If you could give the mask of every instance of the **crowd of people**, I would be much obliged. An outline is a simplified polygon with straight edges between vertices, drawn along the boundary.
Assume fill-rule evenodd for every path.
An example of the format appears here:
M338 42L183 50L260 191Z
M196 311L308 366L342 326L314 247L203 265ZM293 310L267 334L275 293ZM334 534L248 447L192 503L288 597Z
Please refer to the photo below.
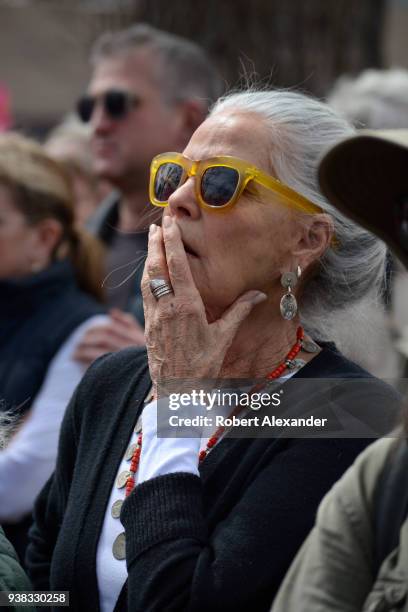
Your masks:
M408 161L408 131L366 132L361 127L389 127L369 124L369 104L380 107L375 95L364 89L365 118L347 113L344 79L325 103L299 91L255 87L228 93L206 53L194 43L142 23L97 39L91 54L91 79L73 114L54 129L43 145L10 130L0 136L0 525L0 590L68 591L70 610L103 612L233 610L284 612L343 612L408 610L408 482L407 420L400 391L380 378L401 375L388 285L408 262L408 186L405 169ZM277 391L287 399L285 424L242 436L226 426L196 426L176 434L160 427L170 391L187 394L199 386L211 390L238 379L251 396ZM316 415L330 426L305 431L288 423ZM245 420L252 412L238 402L222 416ZM190 420L209 406L193 404L191 398L184 405ZM272 409L263 406L256 415L269 418ZM399 118L393 128L404 128L401 108Z

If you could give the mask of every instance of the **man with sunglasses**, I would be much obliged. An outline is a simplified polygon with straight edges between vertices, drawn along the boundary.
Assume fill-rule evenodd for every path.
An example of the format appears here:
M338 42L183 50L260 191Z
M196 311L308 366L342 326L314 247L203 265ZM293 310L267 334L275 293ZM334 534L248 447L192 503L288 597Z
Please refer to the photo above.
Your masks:
M112 184L116 191L110 195L90 222L89 227L107 246L107 269L106 284L108 303L113 309L111 324L90 330L77 352L77 358L88 363L103 353L131 345L144 343L143 327L144 323L140 283L147 246L147 228L154 215L148 205L149 164L155 155L163 150L182 151L196 127L204 120L210 103L216 99L221 91L219 77L202 49L194 43L143 24L139 24L125 30L105 34L96 42L91 55L93 73L87 90L77 103L77 112L82 121L90 124L95 173Z

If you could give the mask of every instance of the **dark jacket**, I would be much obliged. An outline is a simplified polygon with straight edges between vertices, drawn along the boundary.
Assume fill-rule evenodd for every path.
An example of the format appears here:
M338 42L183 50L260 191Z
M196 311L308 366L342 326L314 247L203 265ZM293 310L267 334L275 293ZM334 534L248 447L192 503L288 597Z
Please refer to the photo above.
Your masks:
M186 473L174 473L149 480L136 487L122 507L121 520L125 528L128 579L114 610L140 612L237 610L266 611L292 559L312 526L319 501L370 440L356 439L240 439L224 437L200 466L200 477ZM71 610L97 611L99 607L95 560L97 547L106 508L116 472L151 384L145 352L140 349L129 349L103 358L91 367L78 388L65 416L56 471L38 498L27 558L29 572L35 588L70 590ZM332 349L326 348L301 370L304 377L368 377L367 373ZM374 378L375 386L384 393L384 385ZM394 397L393 391L387 387L385 393Z
M60 261L53 264L43 271L21 279L0 281L0 409L18 408L18 413L23 414L29 409L43 382L50 362L64 342L77 327L87 319L103 311L102 306L78 289L71 264L67 261Z

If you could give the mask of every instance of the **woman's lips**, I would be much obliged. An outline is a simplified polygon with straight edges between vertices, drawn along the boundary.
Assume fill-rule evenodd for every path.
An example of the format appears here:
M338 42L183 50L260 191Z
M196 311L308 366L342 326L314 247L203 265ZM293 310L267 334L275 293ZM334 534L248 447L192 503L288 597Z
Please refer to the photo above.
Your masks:
M185 251L187 255L189 255L193 257L199 258L200 256L194 248L186 241L182 230L179 224L179 228L181 236L181 240Z

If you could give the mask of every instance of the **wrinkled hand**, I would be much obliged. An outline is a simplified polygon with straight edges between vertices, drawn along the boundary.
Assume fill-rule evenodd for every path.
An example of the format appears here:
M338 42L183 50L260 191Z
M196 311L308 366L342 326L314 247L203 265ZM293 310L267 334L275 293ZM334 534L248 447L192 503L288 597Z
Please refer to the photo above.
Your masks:
M145 344L145 338L143 329L134 317L130 314L117 309L110 310L110 321L103 325L94 326L87 331L84 335L76 349L73 356L76 360L89 366L95 359L108 352L114 352L130 346L141 346Z
M227 351L231 344L241 323L250 313L254 305L266 299L266 295L258 291L249 291L239 297L216 322L208 323L203 302L194 282L177 224L169 214L163 216L163 228L152 225L149 234L148 254L145 266L142 282L146 326L145 331L150 373L154 386L160 381L188 379L212 379L217 378ZM170 280L174 294L167 294L158 300L152 295L149 284L150 280L156 278Z

